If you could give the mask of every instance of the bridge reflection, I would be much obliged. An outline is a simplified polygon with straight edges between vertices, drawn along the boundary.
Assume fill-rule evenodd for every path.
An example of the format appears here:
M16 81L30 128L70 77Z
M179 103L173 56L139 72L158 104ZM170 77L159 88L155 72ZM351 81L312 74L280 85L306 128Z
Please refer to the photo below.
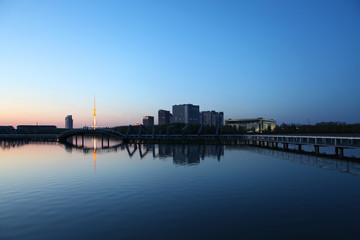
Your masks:
M173 163L177 165L189 165L198 164L207 157L211 157L216 158L219 162L224 153L224 145L181 145L159 144L126 143L121 143L110 147L96 148L96 140L94 140L94 147L84 147L71 144L65 142L65 149L70 152L74 150L77 151L81 151L85 154L94 154L94 162L96 162L96 154L107 152L126 151L129 157L131 158L137 155L142 159L147 156L151 156L154 158L158 158L162 159L169 158L173 158Z

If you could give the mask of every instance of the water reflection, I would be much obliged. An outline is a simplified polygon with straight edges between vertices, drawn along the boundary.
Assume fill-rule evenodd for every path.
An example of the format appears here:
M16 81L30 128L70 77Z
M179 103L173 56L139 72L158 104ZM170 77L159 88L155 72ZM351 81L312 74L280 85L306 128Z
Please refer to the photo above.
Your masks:
M158 158L162 159L167 158L172 158L174 164L179 165L190 165L199 164L201 159L205 159L205 157L216 157L220 162L220 158L224 155L224 145L182 145L160 144L125 143L121 143L110 147L102 148L96 148L96 144L97 140L95 138L93 141L93 148L83 148L80 146L76 146L69 144L64 145L68 150L72 150L81 151L85 154L94 153L94 167L96 163L96 153L113 152L122 151L126 151L131 159L134 155L138 155L142 159L150 154L154 158Z
M257 153L263 155L271 156L277 158L299 163L307 165L314 166L331 170L335 170L337 171L344 172L356 175L360 175L360 162L357 160L351 161L347 161L336 159L321 157L314 155L306 155L298 153L271 149L265 148L260 148L248 146L243 146L243 149L246 149L248 151Z
M360 175L360 163L359 159L340 160L340 159L299 153L286 151L276 150L268 148L261 148L249 146L234 146L214 145L189 145L159 144L125 143L120 142L108 141L112 144L107 144L106 148L102 143L98 148L98 144L99 138L90 138L93 146L85 145L75 145L70 143L66 144L61 144L54 142L40 142L18 141L0 141L0 146L3 151L11 148L20 147L28 144L39 145L59 145L64 147L67 152L71 153L75 151L93 155L94 167L94 171L96 171L97 154L101 154L111 152L125 151L128 155L130 159L135 156L141 159L151 156L154 158L165 159L172 159L175 165L193 165L200 164L200 160L211 157L215 158L219 161L224 156L225 148L228 150L244 150L285 160L336 171L358 175Z
M24 140L4 140L0 140L0 148L3 150L12 148L17 147L19 147L30 144L37 145L58 145L58 143L53 141L45 142L34 141Z
M94 170L96 173L96 157L97 143L97 139L93 137L92 139L93 141L93 152L94 166Z

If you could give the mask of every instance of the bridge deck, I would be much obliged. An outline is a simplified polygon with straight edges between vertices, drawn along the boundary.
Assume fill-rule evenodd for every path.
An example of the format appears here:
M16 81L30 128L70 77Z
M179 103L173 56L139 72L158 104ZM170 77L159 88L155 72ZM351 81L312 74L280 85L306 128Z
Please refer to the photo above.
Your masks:
M282 143L298 145L308 145L327 146L331 146L347 148L360 148L360 137L340 136L322 136L286 135L248 135L250 134L228 135L223 134L221 135L200 135L194 134L184 135L180 134L166 135L165 134L161 135L144 134L140 135L136 134L130 134L126 139L134 139L145 140L149 139L158 140L220 140L234 140L259 142L278 143Z
M74 129L57 135L55 134L0 134L0 140L22 140L20 139L29 140L47 141L50 140L63 140L69 137L80 135L97 135L99 134L122 140L198 140L205 140L228 141L226 140L243 141L246 143L252 142L261 143L265 142L272 143L302 145L327 146L331 146L341 148L360 148L360 136L343 136L315 135L258 135L242 134L232 135L228 134L210 135L184 134L138 134L128 134L127 136L122 133L107 129Z

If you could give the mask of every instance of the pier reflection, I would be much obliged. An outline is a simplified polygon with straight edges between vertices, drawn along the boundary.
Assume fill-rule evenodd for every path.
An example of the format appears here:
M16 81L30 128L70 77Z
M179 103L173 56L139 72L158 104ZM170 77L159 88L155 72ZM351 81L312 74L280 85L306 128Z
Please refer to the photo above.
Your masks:
M347 160L342 160L334 158L321 157L314 155L304 154L293 152L269 149L270 148L262 148L247 146L243 146L242 148L248 151L277 158L282 159L289 161L307 165L314 166L331 170L348 173L356 175L360 175L360 163L359 159L354 159L353 161Z

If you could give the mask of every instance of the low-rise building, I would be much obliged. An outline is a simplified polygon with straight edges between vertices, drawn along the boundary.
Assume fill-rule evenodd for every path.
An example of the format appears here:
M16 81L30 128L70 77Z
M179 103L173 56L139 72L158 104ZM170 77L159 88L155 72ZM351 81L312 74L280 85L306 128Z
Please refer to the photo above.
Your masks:
M143 125L146 126L154 126L154 117L152 116L145 116L143 119Z
M234 126L238 128L243 127L251 131L252 132L257 132L261 133L264 131L273 131L276 127L276 121L272 119L256 118L252 119L233 119L225 120L225 124L227 125Z
M16 133L14 127L12 126L0 126L0 134L14 134Z
M56 131L57 127L54 125L18 125L17 128L17 133L23 134L32 133L50 133Z

